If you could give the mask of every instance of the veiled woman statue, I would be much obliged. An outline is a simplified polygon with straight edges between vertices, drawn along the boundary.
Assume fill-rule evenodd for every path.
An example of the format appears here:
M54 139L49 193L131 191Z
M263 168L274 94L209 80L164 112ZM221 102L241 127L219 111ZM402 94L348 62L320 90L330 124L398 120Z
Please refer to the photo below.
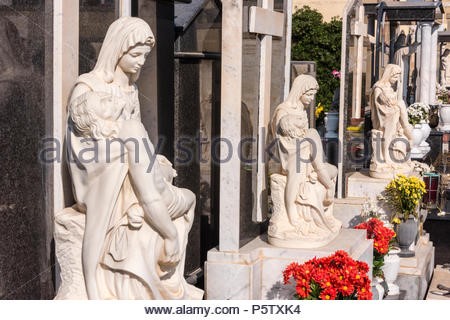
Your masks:
M450 49L445 49L443 53L440 58L441 58L440 75L441 73L441 86L445 88L450 86L450 64L449 66L450 58Z
M175 187L171 183L175 173L170 162L162 156L157 156L140 119L140 111L136 81L143 65L155 42L149 25L139 18L124 17L117 20L109 27L95 67L92 71L79 77L70 96L67 138L69 165L76 204L55 216L55 234L57 257L61 267L62 284L57 299L202 299L202 291L186 283L183 275L187 237L194 218L195 196L188 190Z
M409 158L408 149L412 137L411 132L411 126L408 122L408 117L405 103L402 99L398 97L398 86L401 75L401 69L398 65L392 64L388 64L385 69L381 78L373 87L371 95L371 116L373 129L371 133L372 139L372 155L370 169L370 177L389 179L400 173L404 174L408 174L413 171L413 166Z
M300 75L294 81L289 95L285 101L276 108L270 124L270 137L276 140L277 151L275 159L269 165L271 188L271 194L274 210L269 226L269 243L281 247L304 248L313 248L323 246L333 240L338 234L342 224L333 215L333 202L337 172L336 167L324 162L322 144L320 137L317 130L308 128L308 120L305 108L311 103L318 89L318 85L315 79L308 75Z

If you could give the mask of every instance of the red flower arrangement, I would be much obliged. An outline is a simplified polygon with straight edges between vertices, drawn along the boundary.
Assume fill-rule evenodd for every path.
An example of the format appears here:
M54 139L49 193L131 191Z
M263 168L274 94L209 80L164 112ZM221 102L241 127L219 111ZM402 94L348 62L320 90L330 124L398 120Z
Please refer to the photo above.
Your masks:
M395 232L391 229L384 226L383 222L375 218L371 218L371 219L356 226L355 225L355 229L365 229L367 232L367 239L373 239L374 256L373 265L373 277L383 277L382 267L384 264L384 256L388 253L391 241L396 236Z
M330 256L322 258L314 258L302 264L294 263L289 264L283 272L284 283L288 284L292 276L296 283L296 298L303 300L368 300L372 299L370 280L368 276L369 267L365 262L355 261L344 251L339 250Z

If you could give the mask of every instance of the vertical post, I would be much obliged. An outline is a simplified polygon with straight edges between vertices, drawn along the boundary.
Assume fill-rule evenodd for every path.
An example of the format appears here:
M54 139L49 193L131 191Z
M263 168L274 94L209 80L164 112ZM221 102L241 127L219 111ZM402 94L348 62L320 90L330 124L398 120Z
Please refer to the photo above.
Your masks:
M389 63L394 63L395 49L396 35L397 23L393 21L390 21L389 26L389 33L390 39L389 46Z
M358 32L357 39L356 44L357 42L356 71L356 76L354 73L354 102L353 106L352 118L359 119L361 118L361 112L362 90L363 86L362 85L363 62L364 56L363 57L364 45L364 35L360 32ZM364 23L364 6L361 4L358 9L357 14L357 21L358 27Z
M414 102L418 101L422 101L420 99L420 90L419 85L420 87L421 65L421 54L423 46L422 45L422 25L418 24L416 28L416 42L421 43L420 47L416 50L414 58L414 67L415 69L413 74L414 76L412 82L413 82L414 90Z
M431 37L432 33L432 22L424 22L422 25L422 44L420 56L421 56L420 67L420 101L427 104L430 103L429 96L430 98L430 76L431 70L430 59L432 52L432 41Z
M268 210L267 205L267 188L266 163L266 154L265 150L266 142L266 131L262 128L267 128L270 120L271 85L272 49L272 35L259 35L260 39L260 59L259 90L258 123L257 127L258 133L257 149L258 151L257 161L256 184L256 210L253 210L254 214L253 221L258 222L264 221ZM262 0L261 7L272 11L274 7L274 0Z
M292 0L284 0L285 24L286 25L285 32L285 62L284 93L283 100L285 100L289 94L290 86L291 59L291 43L292 29L292 25L293 5Z
M79 64L79 1L55 1L53 3L53 95L52 124L52 138L59 142L61 151L62 151L66 125L67 105L71 89L75 82L78 76ZM54 161L51 169L50 178L52 189L49 193L52 211L53 215L63 209L72 199L72 190L69 181L70 178L64 162ZM55 272L56 283L54 287L58 288L60 284L59 269L57 264ZM62 156L58 159L64 159Z
M53 55L54 59L53 66L53 137L60 142L62 147L64 139L66 123L66 108L70 92L78 76L79 52L79 1L54 1L53 24L54 35L53 46ZM64 184L63 163L55 162L53 165L53 208L54 212L58 212L64 208L68 197L71 197L71 192L70 183Z
M239 144L241 134L241 107L242 85L242 64L243 0L222 1L222 58L221 81L221 136L220 155L222 163L220 169L220 204L219 251L239 252L240 196L240 162L237 152L233 152Z
M439 51L438 48L438 35L439 25L435 24L432 29L431 42L431 54L430 65L431 69L430 71L429 94L429 103L433 105L437 104L436 103L436 95L437 73L437 55Z
M131 16L132 8L132 0L117 0L115 1L116 7L115 5L116 13L116 17L129 16Z

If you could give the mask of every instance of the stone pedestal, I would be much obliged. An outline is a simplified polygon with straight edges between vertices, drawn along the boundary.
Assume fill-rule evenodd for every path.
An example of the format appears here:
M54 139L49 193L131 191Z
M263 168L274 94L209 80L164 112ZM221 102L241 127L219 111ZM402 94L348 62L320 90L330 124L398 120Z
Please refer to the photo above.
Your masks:
M434 248L432 242L429 241L429 236L425 235L420 238L415 249L415 257L407 258L400 258L400 269L396 283L400 289L399 299L404 300L421 300L425 298L425 295L433 273L434 265Z
M449 296L447 294L446 296L442 295L436 294L436 292L445 292L437 287L439 283L440 284L443 285L447 287L450 287L450 269L446 268L445 268L441 265L437 265L435 269L434 270L433 277L426 298L426 300L449 300Z
M366 200L365 198L353 197L349 198L335 199L334 202L333 215L342 222L342 227L347 228L352 228L358 224L363 222L361 216L360 216L363 205Z
M241 248L238 253L232 252L223 252L213 249L209 251L206 265L206 299L236 299L255 300L276 299L292 299L295 292L295 288L283 284L282 273L286 266L292 262L305 262L314 257L322 257L330 255L339 250L343 250L349 253L354 259L366 262L371 267L373 247L371 240L366 240L366 234L364 230L342 229L338 237L326 246L314 249L295 249L275 247L267 243L267 235L260 236Z
M373 178L369 176L368 172L354 172L350 173L346 176L346 180L347 180L345 193L346 197L352 197L367 198L376 199L379 194L384 191L385 187L392 179L379 179Z

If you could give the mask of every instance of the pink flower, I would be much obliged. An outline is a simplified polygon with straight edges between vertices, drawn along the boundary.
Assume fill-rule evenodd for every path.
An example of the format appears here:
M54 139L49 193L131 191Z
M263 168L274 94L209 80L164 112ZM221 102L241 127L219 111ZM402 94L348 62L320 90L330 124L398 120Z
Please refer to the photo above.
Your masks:
M334 70L331 72L334 78L336 78L340 79L341 75L340 71L336 70Z

